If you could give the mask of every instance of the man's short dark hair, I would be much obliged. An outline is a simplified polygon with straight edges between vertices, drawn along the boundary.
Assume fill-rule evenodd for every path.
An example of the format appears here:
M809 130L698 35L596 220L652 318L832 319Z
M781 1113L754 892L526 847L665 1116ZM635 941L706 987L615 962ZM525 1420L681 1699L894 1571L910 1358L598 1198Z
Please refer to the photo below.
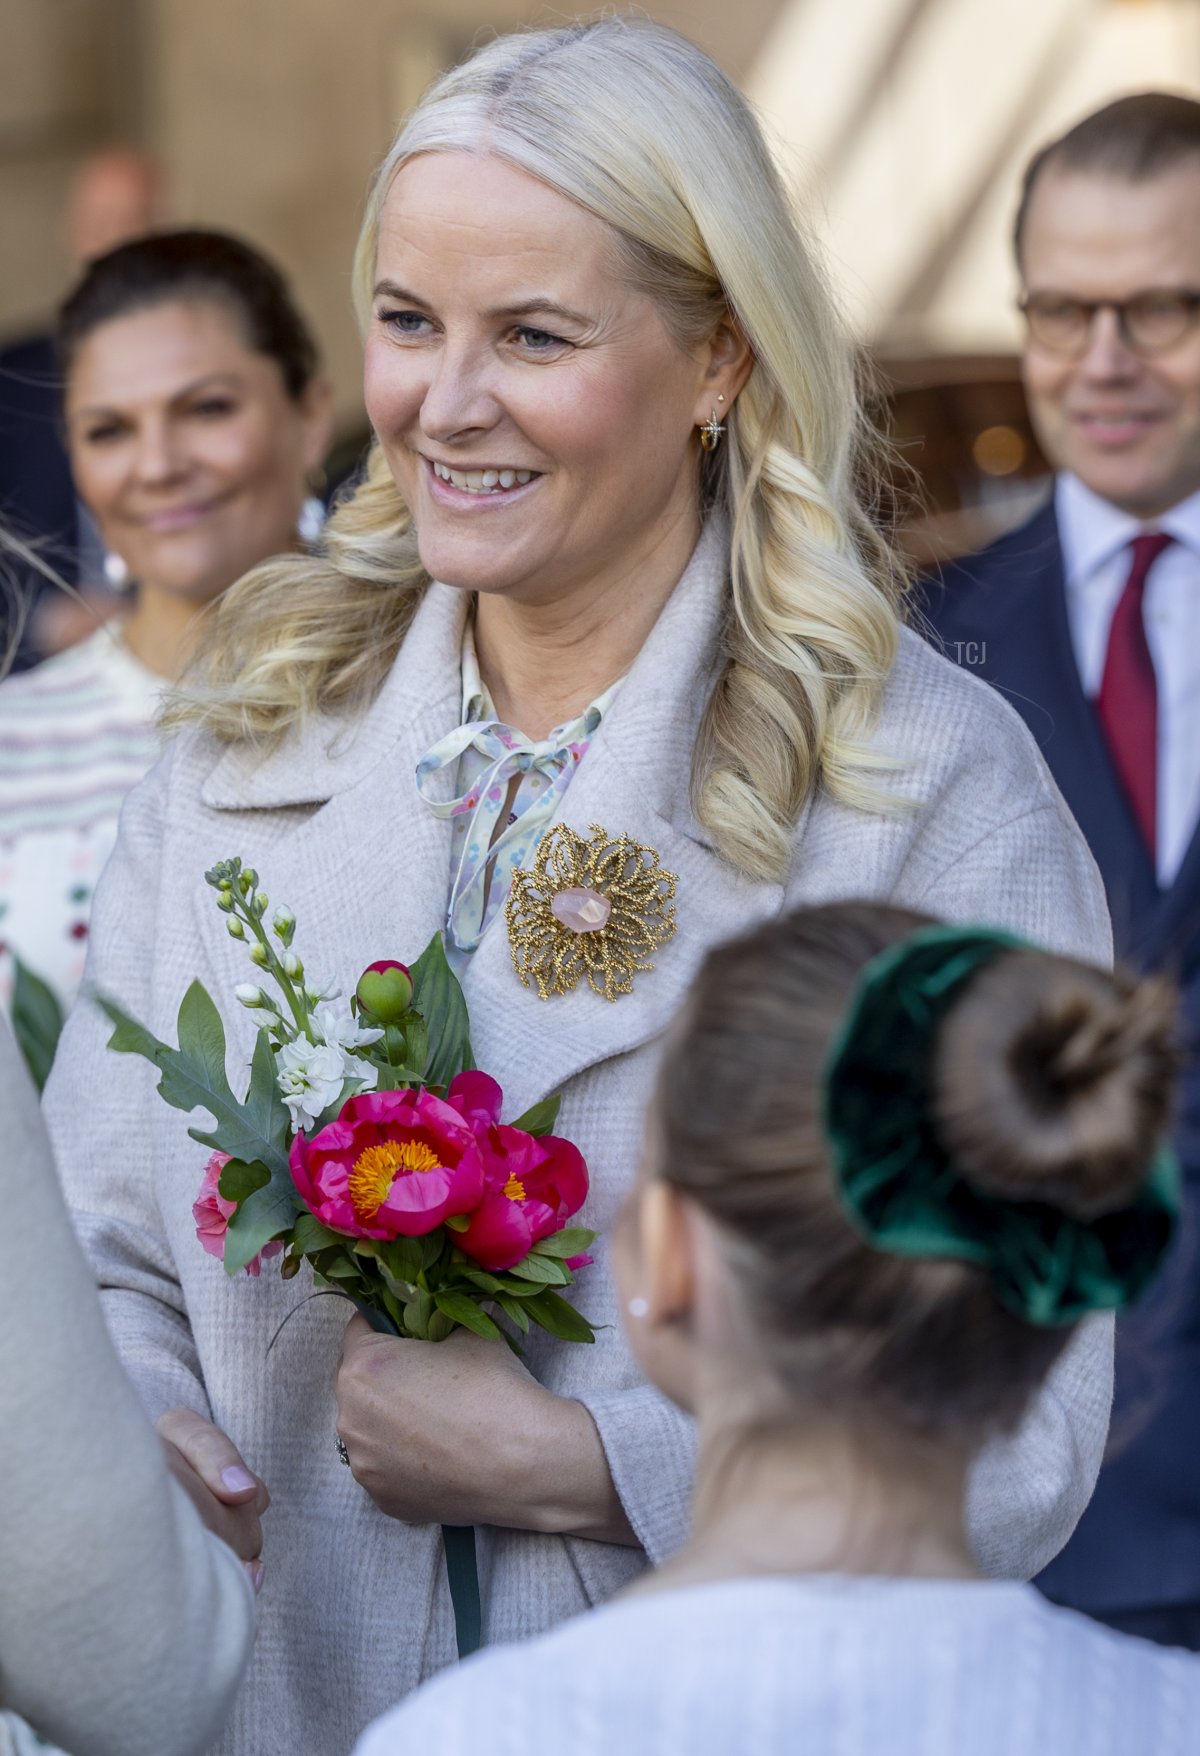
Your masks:
M1049 164L1068 170L1105 174L1136 183L1165 172L1189 157L1200 159L1200 102L1177 94L1151 91L1120 98L1090 115L1034 154L1025 171L1013 231L1014 250L1019 264L1022 239L1035 182Z

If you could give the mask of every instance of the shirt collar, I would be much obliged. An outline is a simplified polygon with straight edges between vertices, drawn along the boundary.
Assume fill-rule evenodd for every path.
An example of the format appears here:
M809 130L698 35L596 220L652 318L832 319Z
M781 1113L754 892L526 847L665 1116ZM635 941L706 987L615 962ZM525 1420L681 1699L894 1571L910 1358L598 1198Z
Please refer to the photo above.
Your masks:
M1073 474L1059 474L1055 487L1055 508L1068 586L1084 585L1145 529L1160 530L1170 535L1181 545L1200 557L1200 492L1193 494L1156 519L1142 522L1098 495Z

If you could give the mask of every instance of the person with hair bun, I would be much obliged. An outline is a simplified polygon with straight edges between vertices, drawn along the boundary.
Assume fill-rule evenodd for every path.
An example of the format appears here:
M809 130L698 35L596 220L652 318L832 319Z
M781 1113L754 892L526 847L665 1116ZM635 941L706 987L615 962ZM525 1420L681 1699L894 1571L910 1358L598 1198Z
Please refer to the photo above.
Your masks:
M0 687L0 999L11 996L16 956L66 1004L73 999L82 975L93 887L114 842L120 801L154 762L161 744L154 723L165 690L185 669L204 610L251 567L314 536L324 511L307 486L329 447L332 388L320 372L317 349L281 272L251 246L218 231L158 233L123 244L90 262L60 310L56 340L63 379L66 440L75 486L108 552L106 570L130 595L124 612L70 649Z
M171 720L181 734L126 806L118 849L98 895L89 980L163 1035L192 977L228 993L244 972L202 878L214 861L239 853L301 921L305 967L342 982L378 957L412 958L442 929L470 1008L474 1055L503 1085L507 1116L561 1092L561 1128L585 1153L592 1187L584 1221L605 1238L636 1164L642 1112L666 1028L709 946L769 915L849 893L1011 927L1087 961L1110 957L1107 918L1096 871L1027 734L1010 710L903 627L903 572L860 497L867 438L848 342L749 106L704 52L661 25L615 18L498 38L432 86L385 157L368 199L354 274L374 442L361 486L331 517L315 556L289 555L255 570L222 598ZM476 1526L485 1641L536 1633L609 1595L684 1539L695 1437L690 1422L643 1379L618 1330L607 1244L580 1282L581 1307L601 1327L594 1347L531 1337L523 1360L466 1333L433 1347L377 1336L298 1284L263 1275L248 1299L194 1243L195 1149L142 1070L107 1052L99 1013L76 1012L46 1094L59 1157L132 1373L215 1494L207 1447L232 1443L272 1490L271 1556L258 1651L221 1753L343 1752L369 1719L455 1655L439 1524ZM1028 1417L972 1475L970 1542L987 1571L1027 1575L1062 1545L1087 1501L1105 1441L1111 1380L1111 1319L1083 1323ZM254 1025L246 1013L230 1024L231 1056L248 1059ZM540 861L548 890L522 915Z
M1174 997L1164 983L1101 971L988 929L946 927L905 909L851 902L798 911L708 955L666 1047L649 1113L643 1168L614 1232L615 1267L630 1344L648 1378L698 1420L694 1530L681 1553L608 1606L534 1642L498 1649L429 1684L368 1732L355 1756L397 1756L433 1740L444 1756L469 1756L484 1725L504 1727L506 1756L532 1756L555 1727L579 1756L838 1750L840 1756L1015 1756L1051 1749L1059 1756L1180 1756L1193 1749L1200 1715L1200 1664L1050 1606L1031 1585L982 1579L967 1534L970 1469L981 1451L1016 1429L1059 1371L1079 1321L1135 1299L1159 1267L1177 1218L1179 1169L1164 1145L1176 1058Z

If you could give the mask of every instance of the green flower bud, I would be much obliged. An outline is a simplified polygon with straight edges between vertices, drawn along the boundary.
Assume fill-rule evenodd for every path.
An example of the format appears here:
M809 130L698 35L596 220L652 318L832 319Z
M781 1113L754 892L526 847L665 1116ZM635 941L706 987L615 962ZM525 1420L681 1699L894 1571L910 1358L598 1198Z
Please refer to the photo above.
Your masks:
M232 917L226 921L227 931L232 938L239 941L245 939L245 931L243 923L240 918Z
M260 1008L274 1009L273 1005L260 986L249 984L238 984L234 990L235 997L245 1007L249 1009Z
M291 910L285 906L276 910L272 924L276 934L286 946L290 945L296 924L295 917Z
M252 963L261 968L267 967L269 963L269 954L267 948L259 942L254 942L249 949L249 956Z
M407 966L395 961L386 960L372 963L360 977L355 993L359 1007L363 1013L385 1025L399 1023L411 1008L414 990L411 976Z
M221 890L218 895L217 900L217 907L222 912L227 914L232 912L234 905L234 900L231 894L228 890Z
M295 1277L300 1269L302 1258L298 1255L284 1255L280 1268L281 1279L288 1280Z
M290 979L298 980L303 977L303 965L301 960L295 952L285 951L282 961L282 966L285 973Z

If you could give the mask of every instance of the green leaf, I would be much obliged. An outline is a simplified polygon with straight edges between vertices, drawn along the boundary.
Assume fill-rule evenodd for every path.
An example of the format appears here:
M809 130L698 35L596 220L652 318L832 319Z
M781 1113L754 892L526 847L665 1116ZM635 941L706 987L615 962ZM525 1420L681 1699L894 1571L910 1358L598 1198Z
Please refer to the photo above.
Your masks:
M522 1334L528 1333L530 1328L530 1320L522 1302L501 1292L496 1295L497 1303Z
M501 1339L501 1332L495 1322L466 1293L446 1290L435 1293L434 1299L439 1311L454 1322L490 1340Z
M477 1270L468 1270L463 1277L469 1282L491 1295L497 1295L502 1289L502 1282L494 1276L485 1271Z
M293 1232L295 1247L301 1254L312 1255L325 1248L346 1246L347 1239L326 1227L309 1210L301 1210L294 1221Z
M251 1080L245 1103L237 1102L225 1073L225 1035L219 1012L198 979L191 984L180 1007L178 1018L179 1048L171 1048L110 1000L97 996L97 1002L116 1027L107 1045L118 1052L139 1054L160 1068L159 1092L166 1102L185 1112L200 1108L212 1115L216 1126L209 1130L189 1128L192 1137L245 1163L260 1162L291 1186L287 1154L289 1116L276 1086L274 1058L269 1037L260 1030L251 1067Z
M435 1309L430 1316L427 1329L426 1339L431 1342L440 1342L446 1340L454 1330L455 1324L453 1320L445 1314Z
M321 1274L327 1279L337 1281L359 1280L362 1276L362 1269L350 1254L335 1254L331 1252L328 1260L322 1259L320 1267Z
M570 1227L541 1240L533 1249L533 1253L548 1257L564 1259L585 1253L596 1240L597 1232L581 1227Z
M596 1339L589 1321L556 1293L547 1288L535 1298L526 1302L524 1309L541 1327L562 1340L579 1343L591 1343Z
M14 984L12 997L11 1022L14 1035L33 1079L39 1091L43 1089L51 1067L64 1020L63 1010L57 996L45 981L30 970L14 955Z
M543 1287L537 1282L517 1280L507 1275L497 1278L500 1291L513 1298L520 1300L528 1300L538 1296Z
M382 1269L396 1282L414 1285L424 1266L424 1256L419 1239L398 1237L378 1245L377 1257Z
M556 1094L536 1104L510 1125L533 1136L541 1136L553 1133L561 1105L561 1094Z
M251 1162L247 1169L260 1174L257 1187L241 1201L229 1224L225 1239L224 1262L226 1272L231 1275L248 1265L267 1243L291 1230L297 1214L298 1199L289 1175L276 1173L263 1165Z
M232 1158L221 1170L218 1185L219 1193L224 1200L240 1203L269 1182L270 1174L266 1167L257 1163L249 1164Z
M433 1299L426 1293L420 1292L405 1306L405 1325L409 1334L419 1339L427 1339L429 1319L435 1314Z
M428 1053L423 1070L426 1084L445 1086L461 1071L474 1066L470 1048L468 1011L462 990L446 959L442 936L438 931L410 971L414 984L414 1009L420 1013L428 1032Z
M570 1271L560 1262L548 1256L538 1256L531 1253L521 1262L507 1272L513 1277L547 1286L570 1285L572 1277Z

